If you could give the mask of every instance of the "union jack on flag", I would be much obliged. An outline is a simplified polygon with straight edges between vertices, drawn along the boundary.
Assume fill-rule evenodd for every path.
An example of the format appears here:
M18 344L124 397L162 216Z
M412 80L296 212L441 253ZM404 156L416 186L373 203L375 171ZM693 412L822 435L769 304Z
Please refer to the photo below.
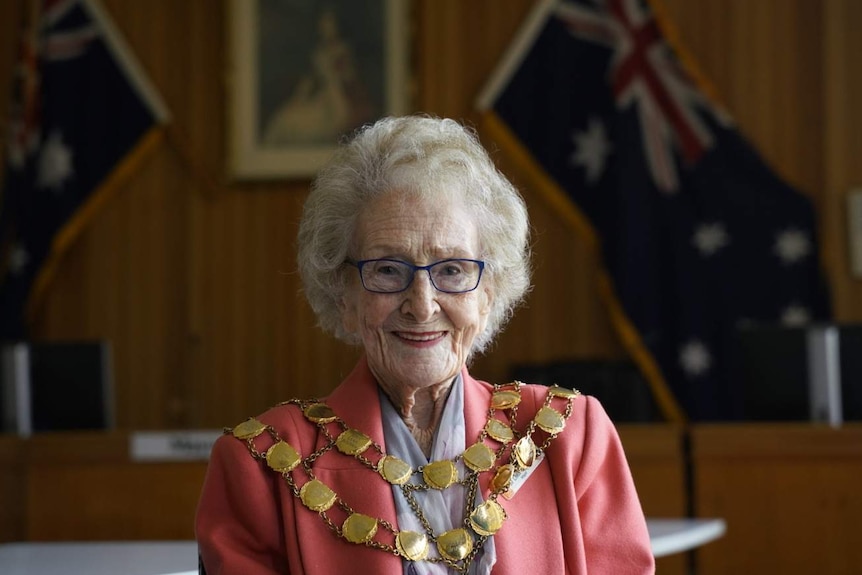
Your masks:
M609 68L609 80L617 107L623 109L633 106L637 111L642 128L642 146L646 153L652 178L659 190L669 193L677 192L679 186L673 152L675 148L688 166L695 164L714 142L711 130L698 116L695 106L711 110L704 97L680 66L673 52L663 38L657 23L645 6L621 0L610 0L603 6L585 6L572 3L559 5L557 16L574 37L589 42L599 43L613 52ZM718 120L724 116L716 114Z
M739 327L754 324L801 325L830 317L828 294L819 263L814 209L809 200L772 173L733 125L729 115L710 100L679 59L677 49L668 42L648 0L544 0L533 10L477 101L488 134L534 175L537 190L548 195L602 255L602 292L622 342L642 370L667 418L701 420L734 419L740 415L740 395L733 376L733 352Z

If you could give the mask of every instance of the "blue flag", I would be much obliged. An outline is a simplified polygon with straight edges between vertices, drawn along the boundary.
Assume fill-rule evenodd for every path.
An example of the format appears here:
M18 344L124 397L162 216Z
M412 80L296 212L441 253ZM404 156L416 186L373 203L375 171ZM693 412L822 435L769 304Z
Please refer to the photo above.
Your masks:
M737 328L750 322L798 326L830 317L828 294L819 263L815 215L810 201L776 176L738 132L728 114L711 101L679 60L679 55L667 41L647 1L603 0L544 1L534 9L478 101L488 133L535 178L533 182L602 253L601 289L622 342L645 375L668 419L717 420L738 418L741 405L730 367Z
M24 23L6 153L5 179L0 207L0 339L19 339L27 337L28 308L32 311L48 285L62 255L110 192L114 191L147 150L152 149L169 115L99 4L91 0L46 0L27 4L28 21Z

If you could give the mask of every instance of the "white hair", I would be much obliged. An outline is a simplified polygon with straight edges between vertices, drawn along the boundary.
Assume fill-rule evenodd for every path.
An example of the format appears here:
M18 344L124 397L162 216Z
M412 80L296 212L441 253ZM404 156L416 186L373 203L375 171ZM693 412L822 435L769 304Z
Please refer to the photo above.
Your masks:
M304 206L298 237L298 263L306 296L323 329L350 343L359 343L355 337L343 329L339 305L347 285L347 273L356 273L355 269L346 265L359 216L365 206L378 196L394 191L435 199L445 196L461 198L475 221L478 231L480 253L486 264L482 281L491 283L492 304L486 329L476 337L470 354L484 351L510 318L530 288L529 224L525 203L516 189L496 167L473 130L452 120L420 116L383 119L362 128L341 146L316 178Z

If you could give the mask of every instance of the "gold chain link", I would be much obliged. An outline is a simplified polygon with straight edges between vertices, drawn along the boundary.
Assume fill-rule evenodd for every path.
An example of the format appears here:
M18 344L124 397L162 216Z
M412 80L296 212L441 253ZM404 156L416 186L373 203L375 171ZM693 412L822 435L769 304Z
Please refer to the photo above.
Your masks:
M460 484L467 489L463 523L464 529L476 535L476 543L465 557L457 562L444 557L425 557L424 561L444 564L459 573L466 573L475 558L483 547L489 536L477 533L472 528L470 519L477 497L479 481L479 472L468 468L468 472L450 485ZM513 447L521 438L534 436L537 425L535 419L531 420L526 429L520 434L515 430L522 383L517 381L504 385L494 385L494 393L512 387L518 395L518 401L511 406L503 409L513 436L511 441L498 441L501 445L494 453L495 461L502 462L507 460L514 465L516 455ZM337 441L328 427L335 423L343 433L351 429L341 418L334 417L327 421L317 421L316 425L327 440L322 446L301 460L297 467L301 467L309 481L316 479L312 465L326 453L332 451ZM438 539L414 493L436 488L424 482L420 483L407 482L399 486L408 504L422 526L430 541L436 543ZM366 467L377 472L379 462L386 454L380 445L369 438L369 447L375 451L378 457L378 464L371 460L361 453L352 455ZM379 541L373 537L363 542L366 546L403 557L395 546ZM278 404L278 406L295 405L305 414L307 407L315 405L325 405L323 401L316 399L306 400L292 399ZM268 455L257 450L255 443L259 433L243 440L254 459L265 462ZM339 538L345 538L343 531L324 510L317 512L324 523ZM300 498L300 489L290 470L279 473L295 497ZM566 406L562 415L564 424L573 411L573 399L580 394L575 392L565 398ZM395 538L401 531L383 518L372 518ZM336 494L334 504L349 517L356 512ZM262 424L261 434L265 430L275 444L284 441L272 426ZM549 434L538 450L544 452L563 429ZM479 435L477 443L484 443L489 437L487 422ZM550 407L555 396L549 390L542 407ZM488 423L494 418L497 410L492 402L487 413ZM492 491L487 500L497 503L500 492ZM420 477L426 466L420 466L411 473ZM454 464L464 458L463 452L451 460ZM233 429L226 428L224 433L237 435ZM491 468L498 472L503 463ZM508 457L504 457L507 450L511 451Z

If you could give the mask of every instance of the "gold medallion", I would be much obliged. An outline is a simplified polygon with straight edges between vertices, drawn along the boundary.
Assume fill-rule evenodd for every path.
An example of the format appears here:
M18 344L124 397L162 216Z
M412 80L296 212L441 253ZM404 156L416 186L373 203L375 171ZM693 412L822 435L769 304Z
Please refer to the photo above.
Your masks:
M495 409L509 409L519 404L521 399L520 393L516 391L508 390L498 391L493 394L491 400L491 407Z
M501 421L493 418L487 422L485 429L490 437L504 444L507 444L514 439L514 433L510 427Z
M562 414L550 407L545 406L539 409L534 418L537 426L544 431L553 435L559 434L565 428L565 420Z
M522 469L531 467L535 461L536 453L536 446L531 437L532 436L525 436L517 442L514 448L517 463Z
M284 441L279 441L273 445L267 450L266 455L267 465L272 469L277 472L283 473L291 471L301 461L301 457L293 447Z
M253 438L258 436L266 429L266 425L254 418L251 418L246 421L234 427L232 433L237 439L245 440Z
M318 480L314 479L304 484L300 490L300 497L303 504L308 508L314 511L319 512L328 510L336 502L336 494L327 486Z
M384 479L391 484L398 485L405 484L410 478L413 472L411 466L404 461L394 456L386 455L377 464L377 470Z
M427 557L429 548L428 541L426 535L412 531L400 531L396 538L396 547L398 551L402 556L411 561L422 561Z
M444 558L454 562L460 561L468 556L472 550L473 546L473 541L466 529L458 528L446 532L439 536L437 540L437 546L441 556Z
M483 472L491 469L495 462L496 458L494 452L483 443L479 442L473 445L463 453L464 463L472 470L478 472Z
M451 461L447 460L433 462L423 467L423 478L426 484L432 488L442 490L447 488L457 481L457 469Z
M328 440L318 451L304 459L296 449L279 437L277 430L253 418L225 431L244 441L255 461L265 456L268 467L281 475L284 482L306 508L317 513L336 536L355 544L361 544L398 555L409 561L428 560L431 543L435 542L440 556L431 558L432 562L444 561L449 568L466 572L487 538L499 532L508 517L498 498L511 499L519 481L529 474L526 469L537 465L554 436L562 431L571 412L571 400L581 394L577 391L553 386L522 437L514 431L509 422L495 417L494 409L509 410L508 419L513 420L521 398L521 382L502 387L498 386L492 396L488 419L477 441L453 460L435 461L415 470L404 460L388 455L365 434L350 428L322 401L291 400L283 403L297 405L309 422L318 424ZM375 471L392 485L402 485L405 492L430 488L444 490L459 481L459 467L456 463L461 457L469 474L462 479L465 487L476 495L479 473L494 470L488 499L473 508L459 527L435 537L420 505L410 509L428 532L398 531L386 521L352 511L331 488L316 478L312 467L315 460L327 452L336 451L354 457L367 468ZM271 445L262 456L252 440L265 432L272 437ZM335 505L347 517L339 528L327 513ZM374 539L381 524L394 539L394 546ZM533 440L532 435L537 427L550 435L539 448ZM553 397L567 400L565 414L550 407ZM297 491L299 480L295 474L300 464L307 478ZM362 456L371 446L379 456L377 462ZM415 471L422 471L424 485L410 482ZM510 449L509 463L497 465L497 458ZM485 444L488 437L500 443L497 450ZM329 423L337 423L341 433L333 440L335 427Z
M345 538L352 543L358 544L367 542L371 540L377 531L377 520L369 516L357 513L352 513L344 522L342 528L342 532Z
M331 408L327 405L323 403L314 403L305 408L303 412L306 418L315 423L326 424L336 420L337 417Z
M505 511L500 504L492 500L488 500L476 508L470 515L470 525L477 534L484 536L493 536L502 526L507 517Z
M549 388L549 394L553 397L564 399L572 399L577 397L582 394L577 390L569 389L561 387L555 384Z
M514 466L511 464L507 464L499 467L495 475L491 481L490 486L493 493L503 493L509 490L512 478L514 474Z
M370 438L364 434L354 429L347 429L339 435L336 441L336 446L339 451L347 455L358 455L365 451L372 443Z

